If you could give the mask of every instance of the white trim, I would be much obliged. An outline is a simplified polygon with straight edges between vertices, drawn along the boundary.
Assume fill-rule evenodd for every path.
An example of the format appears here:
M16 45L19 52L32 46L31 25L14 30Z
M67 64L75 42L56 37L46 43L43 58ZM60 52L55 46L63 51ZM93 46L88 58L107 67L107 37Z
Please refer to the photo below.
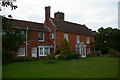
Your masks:
M53 26L57 27L56 26L51 19L50 17L49 19L53 25Z
M48 54L50 54L50 48L54 46L38 46L39 50L39 56L46 56L48 55L45 55L45 48L48 48ZM43 55L40 54L40 48L44 49L42 50L43 54Z

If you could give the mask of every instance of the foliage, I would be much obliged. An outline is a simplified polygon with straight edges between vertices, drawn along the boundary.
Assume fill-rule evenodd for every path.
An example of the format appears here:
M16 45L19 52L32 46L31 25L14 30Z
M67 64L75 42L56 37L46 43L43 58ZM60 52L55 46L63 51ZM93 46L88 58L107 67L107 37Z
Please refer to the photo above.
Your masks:
M59 54L59 57L57 54L56 59L63 60L68 60L75 59L79 59L80 57L81 56L77 53L71 52L73 53L65 54Z
M95 50L98 51L102 51L104 53L108 53L108 52L111 48L117 50L115 51L120 51L120 44L119 46L120 42L120 37L119 39L120 35L120 30L118 29L112 29L111 27L105 28L105 29L101 27L102 28L98 29L98 31L95 35L95 44L94 42L95 46Z
M6 50L2 49L2 64L7 64L12 61L12 51L8 50L10 49L4 49Z
M69 54L71 51L69 47L69 45L66 39L63 39L62 42L60 50L60 54Z
M10 6L9 7L12 9L10 10L14 10L19 7L17 7L17 6L12 3L16 1L17 0L1 0L0 2L0 6L6 7ZM3 10L0 10L1 11ZM0 8L1 9L1 7Z
M115 57L116 56L116 52L115 49L111 49L110 48L109 53L111 57Z
M45 59L52 60L56 58L52 55L50 54L49 54L48 53L46 57L45 55Z
M2 51L3 58L3 61L6 61L7 58L8 60L11 59L14 52L18 51L19 45L21 45L23 43L24 39L23 40L22 36L20 36L18 32L14 31L10 28L12 28L11 22L10 24L10 20L6 19L8 18L3 17L2 22L2 49L3 53ZM11 55L12 56L7 56L7 55Z
M66 39L63 39L62 42L62 44L58 55L55 56L56 59L65 60L77 59L81 56L79 54L71 51L68 43Z
M56 49L55 55L58 55L60 52L59 48L57 51Z

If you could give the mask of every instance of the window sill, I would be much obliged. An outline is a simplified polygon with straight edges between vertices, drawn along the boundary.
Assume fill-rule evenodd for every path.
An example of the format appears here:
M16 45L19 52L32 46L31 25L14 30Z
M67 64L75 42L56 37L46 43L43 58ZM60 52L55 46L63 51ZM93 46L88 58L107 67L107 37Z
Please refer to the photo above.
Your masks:
M24 57L26 55L18 55L18 57Z
M44 56L48 56L46 55L39 55L39 57Z
M43 40L38 40L38 42L44 42L44 40L42 41Z

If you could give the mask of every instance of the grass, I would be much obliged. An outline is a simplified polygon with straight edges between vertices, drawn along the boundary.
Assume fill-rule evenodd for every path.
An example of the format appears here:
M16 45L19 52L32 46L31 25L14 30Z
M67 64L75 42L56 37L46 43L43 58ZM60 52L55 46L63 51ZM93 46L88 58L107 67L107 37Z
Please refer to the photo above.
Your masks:
M106 57L89 57L87 58L80 58L79 60L63 61L57 60L53 61L56 63L52 64L46 64L47 60L36 61L26 62L19 62L13 63L6 65L3 66L3 78L117 78L118 76L118 58Z

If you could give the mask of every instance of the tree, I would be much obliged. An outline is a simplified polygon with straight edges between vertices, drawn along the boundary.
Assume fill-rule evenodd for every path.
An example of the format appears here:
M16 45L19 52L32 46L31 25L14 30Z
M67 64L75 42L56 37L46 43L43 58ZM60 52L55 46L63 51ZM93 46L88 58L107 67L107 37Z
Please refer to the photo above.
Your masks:
M8 62L12 59L13 53L18 51L19 45L21 45L23 43L24 39L23 40L22 35L21 37L17 31L15 31L11 30L12 26L10 22L11 20L4 17L3 16L2 23L2 35L3 33L2 38L2 55L3 63L7 63Z
M60 54L69 54L71 51L69 47L69 45L66 39L63 39L62 42L60 50Z
M110 27L104 29L102 26L101 28L99 28L97 33L95 35L95 50L99 51L97 50L99 50L103 52L104 53L109 53L107 52L111 49L115 49L116 51L120 51L120 46L119 48L120 41L120 37L119 39L120 35L120 30L118 29L113 29Z
M3 6L4 7L8 7L8 5L11 9L12 10L17 9L15 8L19 8L17 6L12 3L16 1L17 0L1 0L0 3L0 11L2 11L1 7Z

